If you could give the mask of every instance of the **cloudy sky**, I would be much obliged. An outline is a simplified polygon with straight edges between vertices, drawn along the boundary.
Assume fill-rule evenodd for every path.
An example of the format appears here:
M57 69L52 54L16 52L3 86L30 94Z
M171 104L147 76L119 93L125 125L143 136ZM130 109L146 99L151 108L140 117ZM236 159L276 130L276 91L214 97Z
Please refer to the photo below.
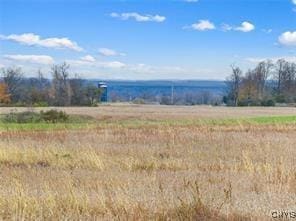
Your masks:
M48 76L51 65L65 61L71 65L71 71L85 78L123 79L223 79L230 73L230 65L234 63L246 70L262 60L284 58L291 61L296 61L296 0L142 0L0 0L0 67L18 66L22 67L27 76L35 76L39 67Z

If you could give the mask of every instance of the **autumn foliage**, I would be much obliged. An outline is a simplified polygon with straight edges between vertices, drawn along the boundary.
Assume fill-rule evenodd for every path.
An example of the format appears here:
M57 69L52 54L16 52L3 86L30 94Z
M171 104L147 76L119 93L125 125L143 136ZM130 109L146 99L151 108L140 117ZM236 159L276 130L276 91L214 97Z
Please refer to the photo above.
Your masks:
M0 103L6 103L4 104L10 103L10 94L8 92L8 88L6 84L4 83L0 83Z

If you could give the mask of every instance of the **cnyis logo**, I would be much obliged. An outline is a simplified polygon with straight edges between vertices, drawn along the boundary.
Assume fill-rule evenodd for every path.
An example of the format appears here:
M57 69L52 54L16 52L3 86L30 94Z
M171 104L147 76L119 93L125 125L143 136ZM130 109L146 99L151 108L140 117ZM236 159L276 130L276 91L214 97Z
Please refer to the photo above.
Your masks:
M277 210L273 210L275 211L271 211L271 215L273 219L285 220L294 219L296 220L296 211L289 211Z

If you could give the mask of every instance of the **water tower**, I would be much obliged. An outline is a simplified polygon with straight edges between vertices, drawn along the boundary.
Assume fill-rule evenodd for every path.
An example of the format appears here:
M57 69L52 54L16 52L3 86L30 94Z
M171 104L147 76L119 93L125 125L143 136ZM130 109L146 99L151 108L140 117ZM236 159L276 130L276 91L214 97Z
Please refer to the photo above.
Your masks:
M100 101L103 102L107 102L108 100L107 88L108 88L106 83L104 82L99 82L98 84L98 88L102 89L101 90L101 94Z

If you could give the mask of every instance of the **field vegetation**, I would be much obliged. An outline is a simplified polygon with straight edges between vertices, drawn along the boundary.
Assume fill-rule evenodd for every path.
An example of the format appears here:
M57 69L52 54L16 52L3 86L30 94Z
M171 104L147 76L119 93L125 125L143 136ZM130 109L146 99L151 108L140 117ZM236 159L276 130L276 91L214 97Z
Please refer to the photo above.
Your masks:
M24 108L1 108L0 139L0 219L5 220L272 220L271 211L275 210L296 211L296 165L295 161L296 151L296 108L263 108L181 107L130 105L107 105L94 108L54 108L59 111L64 111L70 120L63 122L46 122L42 121L21 123L3 121L11 112L20 114L28 110ZM40 108L32 110L37 115L51 110L51 108Z

